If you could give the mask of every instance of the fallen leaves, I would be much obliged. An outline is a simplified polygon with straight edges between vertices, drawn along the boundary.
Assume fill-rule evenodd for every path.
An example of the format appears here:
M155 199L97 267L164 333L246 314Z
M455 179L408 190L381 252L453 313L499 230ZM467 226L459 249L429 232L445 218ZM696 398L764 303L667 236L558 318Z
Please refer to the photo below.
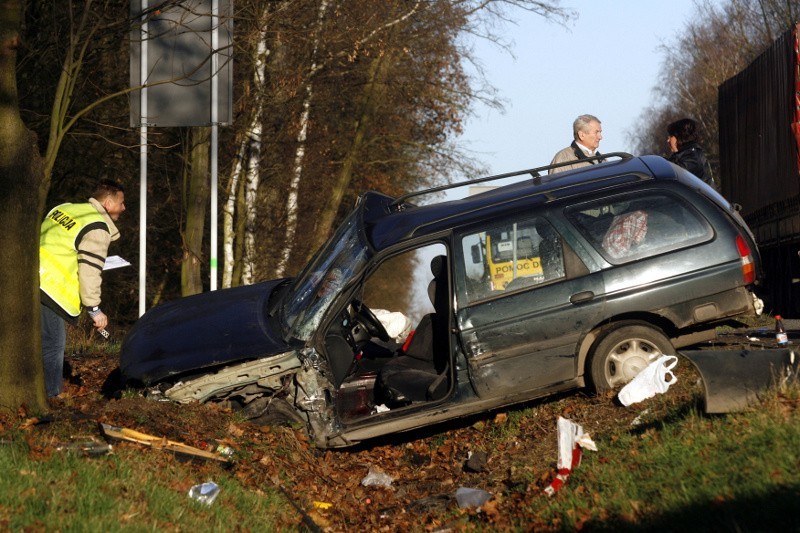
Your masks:
M15 423L23 429L31 457L45 457L72 435L96 435L98 422L135 429L165 439L195 445L212 440L234 448L235 463L229 468L238 483L255 493L280 491L291 504L286 506L286 516L276 517L290 529L297 529L304 518L325 531L415 531L447 529L510 530L525 524L525 529L557 531L560 521L525 514L556 474L557 445L556 422L559 415L569 415L592 429L620 423L620 416L633 417L635 413L622 412L606 398L579 397L565 406L563 402L544 403L528 416L518 417L505 412L443 424L427 432L403 434L347 449L319 450L312 445L303 429L291 427L262 427L233 418L226 408L196 404L178 405L130 397L110 401L98 394L113 365L109 358L98 359L84 356L71 362L81 385L67 384L65 397L54 403L54 422L45 424L21 410ZM165 483L173 490L185 495L198 478L212 477L221 464L192 464L198 475L192 479L170 477L175 460L173 456L121 441L113 447L128 453L147 454L163 468ZM454 493L461 487L484 490L492 497L478 508L458 509ZM391 487L361 484L373 466L392 478ZM134 504L120 521L124 524L135 523L140 511ZM589 518L584 510L572 517L578 525ZM575 486L568 490L590 491L591 487ZM0 434L8 429L0 424Z

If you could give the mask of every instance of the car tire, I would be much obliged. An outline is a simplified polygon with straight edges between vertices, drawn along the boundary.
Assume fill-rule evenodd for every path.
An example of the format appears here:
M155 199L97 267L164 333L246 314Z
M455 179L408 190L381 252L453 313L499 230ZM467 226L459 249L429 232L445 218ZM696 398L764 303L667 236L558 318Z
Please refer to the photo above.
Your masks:
M120 399L125 385L122 376L120 368L118 366L109 374L101 387L101 394L107 399Z
M286 400L279 398L262 398L255 400L254 404L257 402L261 405L249 405L245 410L247 415L252 415L259 410L261 413L255 416L250 416L250 421L258 425L269 426L274 426L291 425L297 423L304 423L304 421L299 413Z
M590 380L596 392L601 393L621 386L629 382L644 368L664 354L675 355L675 350L671 343L661 330L654 326L638 323L621 326L606 333L595 345L592 351L590 363Z

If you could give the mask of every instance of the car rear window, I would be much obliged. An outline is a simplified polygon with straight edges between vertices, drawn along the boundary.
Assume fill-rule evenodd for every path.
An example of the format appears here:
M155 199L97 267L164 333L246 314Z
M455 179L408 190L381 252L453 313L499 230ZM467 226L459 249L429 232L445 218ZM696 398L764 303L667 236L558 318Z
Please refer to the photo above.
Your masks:
M667 193L654 192L613 198L582 205L568 210L567 215L584 236L609 263L620 264L694 245L713 238L713 230L707 221L689 204L680 198Z

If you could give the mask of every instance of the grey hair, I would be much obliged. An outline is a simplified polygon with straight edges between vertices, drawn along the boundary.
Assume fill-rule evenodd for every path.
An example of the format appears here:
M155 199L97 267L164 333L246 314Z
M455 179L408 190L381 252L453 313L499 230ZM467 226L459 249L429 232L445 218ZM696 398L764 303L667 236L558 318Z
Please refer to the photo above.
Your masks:
M577 117L573 123L573 135L575 140L579 139L578 133L585 130L591 122L597 122L599 125L601 122L598 118L592 115L588 114L584 114Z

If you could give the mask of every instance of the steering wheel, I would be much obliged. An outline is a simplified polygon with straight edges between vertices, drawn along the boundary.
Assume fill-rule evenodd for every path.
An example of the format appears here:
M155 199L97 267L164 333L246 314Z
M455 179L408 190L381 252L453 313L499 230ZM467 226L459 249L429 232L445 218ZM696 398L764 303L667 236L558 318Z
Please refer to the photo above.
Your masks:
M371 310L359 300L353 300L352 304L356 315L353 318L365 328L371 337L376 337L385 342L391 341L391 338L383 325Z

